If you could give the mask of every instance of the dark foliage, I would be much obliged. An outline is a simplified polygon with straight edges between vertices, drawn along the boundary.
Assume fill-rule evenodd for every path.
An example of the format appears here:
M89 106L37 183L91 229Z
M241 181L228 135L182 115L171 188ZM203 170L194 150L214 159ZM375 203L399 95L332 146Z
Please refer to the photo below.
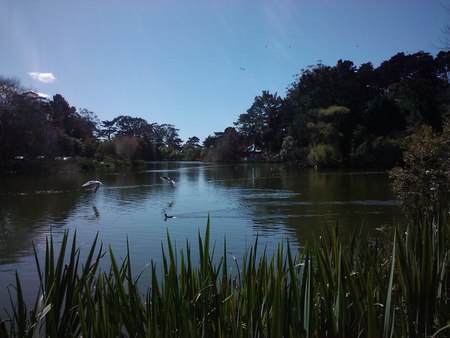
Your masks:
M194 136L184 143L179 137L177 128L170 124L150 123L141 118L121 115L111 120L100 121L93 112L73 107L58 93L51 100L43 98L33 92L24 90L17 79L0 77L0 160L27 159L65 157L85 157L101 161L140 160L194 160L201 159L221 161L238 160L244 156L243 151L253 144L264 150L262 158L287 161L303 165L327 167L366 167L389 168L401 162L403 153L411 137L426 126L437 132L442 130L444 119L450 114L450 89L449 85L450 51L443 51L434 57L428 53L422 52L407 55L400 53L383 62L376 68L369 62L357 67L349 60L339 60L335 66L327 66L321 63L303 70L287 90L285 99L264 89L261 95L256 97L246 112L239 115L234 128L229 127L206 138L201 147L198 138Z

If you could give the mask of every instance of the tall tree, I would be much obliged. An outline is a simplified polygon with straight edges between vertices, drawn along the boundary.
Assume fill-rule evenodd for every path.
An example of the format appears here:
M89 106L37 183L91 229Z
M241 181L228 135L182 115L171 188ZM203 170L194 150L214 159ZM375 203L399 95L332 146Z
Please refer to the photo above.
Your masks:
M98 136L101 138L105 138L109 141L111 141L112 137L118 130L118 129L115 124L115 120L105 120L101 122L98 132Z
M225 129L223 134L218 141L215 147L215 152L216 160L221 161L231 161L238 160L240 156L239 149L239 136L235 128L229 127Z
M178 134L179 130L179 129L175 128L175 126L171 124L163 124L159 126L159 132L165 146L169 148L174 149L180 150L181 148L182 141Z
M435 61L429 53L420 52L409 55L399 53L381 64L377 71L387 94L395 100L406 116L408 124L407 126L409 133L417 132L424 123L429 125L436 129L441 129L443 118L447 111L449 101L448 92L449 86L448 79L442 77L442 65Z
M0 158L11 159L17 155L22 155L28 158L33 158L37 156L50 154L54 153L57 134L49 120L49 110L48 101L31 91L22 91L16 82L3 82L3 86L2 93L8 95L4 95L0 109ZM14 87L8 89L11 84Z
M183 146L182 151L184 160L197 160L201 157L200 156L202 149L199 143L200 141L199 137L193 136L188 139Z
M147 128L149 123L145 120L146 119L120 115L113 120L114 124L116 128L116 133L122 135L132 136L139 137L146 137L145 133L149 130Z
M134 146L134 142L138 145L133 153L134 157L140 157L147 160L155 159L157 156L155 153L155 128L154 124L150 124L145 120L146 119L120 115L111 121L106 121L106 125L104 124L103 134L109 135L114 133L116 139L118 136L127 136L130 138L122 138L123 140L127 140L127 144ZM132 137L135 141L131 142Z
M88 137L92 138L92 137L97 135L99 127L100 121L97 115L93 112L85 108L77 110L77 115L78 115L80 122L79 120L80 128L81 128L83 129L82 133Z
M0 113L12 105L12 101L15 95L22 93L24 91L21 85L19 80L15 78L11 78L0 76Z
M76 108L70 105L61 94L56 94L50 102L52 118L53 123L56 127L60 129L62 133L66 133L68 136L72 136L73 132L73 126L71 122L73 118L76 113Z
M255 97L253 104L244 114L240 114L238 120L234 124L237 128L238 133L248 142L252 142L258 145L265 145L272 148L280 147L282 136L278 135L280 124L280 111L282 100L276 93L272 94L264 90L260 96Z
M312 146L308 155L308 158L311 165L328 166L338 166L342 165L346 150L344 142L344 137L345 129L350 111L348 108L340 106L331 106L326 109L318 109L313 114L315 118L308 123L308 132L311 138Z

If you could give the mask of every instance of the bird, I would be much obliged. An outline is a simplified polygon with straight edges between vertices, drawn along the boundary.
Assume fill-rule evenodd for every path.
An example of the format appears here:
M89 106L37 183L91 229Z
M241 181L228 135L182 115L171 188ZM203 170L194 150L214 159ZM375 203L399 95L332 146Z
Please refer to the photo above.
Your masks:
M83 184L82 187L92 187L92 188L95 194L96 193L100 187L100 186L104 185L99 181L93 180L91 181L89 181Z
M170 184L171 184L174 188L176 184L175 183L170 177L166 176L161 176L160 178Z
M177 218L175 216L171 215L170 216L165 213L164 212L165 221L169 218Z

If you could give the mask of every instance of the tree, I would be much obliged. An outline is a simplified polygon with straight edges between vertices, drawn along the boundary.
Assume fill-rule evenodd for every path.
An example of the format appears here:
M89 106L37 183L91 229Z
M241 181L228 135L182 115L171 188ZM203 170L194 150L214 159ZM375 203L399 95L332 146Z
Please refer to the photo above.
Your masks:
M69 136L73 136L73 127L71 123L73 118L76 113L76 108L70 105L61 94L56 94L50 102L51 112L51 119L55 127L61 130L61 132L66 134Z
M426 210L431 210L437 213L441 211L448 211L449 207L450 181L450 120L445 120L442 133L438 133L428 126L423 126L420 132L412 136L408 148L403 157L404 163L403 167L396 167L390 171L390 176L393 181L394 192L409 216L418 217L420 218Z
M182 141L179 136L178 131L179 133L179 129L175 128L174 125L170 124L162 124L160 127L160 131L162 134L165 146L174 149L180 150L181 148Z
M23 88L22 88L18 79L14 78L9 78L0 76L0 114L9 107L11 107L14 96L23 92Z
M261 96L255 97L254 102L247 112L239 115L238 121L233 123L237 128L238 133L248 142L254 143L258 145L265 145L272 149L280 146L280 138L278 134L279 128L279 120L280 110L282 99L276 94L271 94L267 91L263 91Z
M200 141L199 137L193 136L188 139L184 145L182 149L183 157L184 160L198 160L200 157L202 149L199 143Z
M105 138L110 141L112 137L117 131L118 130L116 126L115 125L115 121L113 120L104 120L103 122L102 120L100 127L98 131L98 136L101 138Z
M204 146L203 150L201 154L201 158L208 161L232 161L240 159L240 153L239 149L240 143L239 136L235 128L229 127L222 132L215 132L215 136L210 136L206 138L203 144Z
M200 147L200 143L199 145L200 139L198 137L194 136L192 137L191 137L187 140L185 144L195 147Z
M207 149L209 149L214 148L214 147L217 143L219 139L223 136L223 132L214 132L214 135L209 135L208 138L207 136L203 142L203 147Z
M320 63L305 70L303 70L301 76L292 85L288 90L287 95L288 99L293 100L296 104L297 113L301 112L305 112L311 109L322 108L336 105L349 107L350 110L354 110L363 105L371 89L367 82L369 78L367 75L368 65L362 65L363 68L359 74L353 62L346 60L339 60L335 67L326 66Z
M308 163L312 166L327 167L337 167L342 165L342 156L340 152L333 145L320 143L321 144L314 145L310 150L307 156Z
M302 158L301 150L297 145L295 140L292 136L288 136L283 140L282 147L282 148L280 152L280 156L283 161L294 163L299 163L304 164L300 162Z
M15 118L16 110L14 104L14 98L22 92L19 80L12 78L7 78L2 76L0 79L0 146L1 144L0 153L0 159L11 159L14 155L14 148L13 146L15 142L14 136L15 128Z
M405 130L406 123L405 119L399 107L392 98L385 96L378 96L367 103L367 108L363 111L361 120L367 131L369 133L376 136L387 136L393 133L401 133Z
M124 159L130 160L133 159L139 147L139 146L138 142L134 136L133 136L122 134L114 138L113 143L116 154L119 158Z
M384 88L386 88L386 92L396 103L402 110L406 116L408 133L412 133L418 131L422 124L427 124L438 130L442 125L442 120L447 111L449 102L448 92L449 86L447 77L442 78L442 70L443 64L434 59L429 53L421 52L409 55L400 52L387 61L383 62L377 70L378 75Z
M310 116L310 120L307 124L308 132L312 146L308 155L308 161L310 165L332 166L333 167L342 165L345 154L347 150L344 143L345 130L350 112L348 108L341 106L331 106L325 109L312 110Z
M112 120L116 129L116 134L144 138L148 137L147 133L149 132L148 128L149 124L145 119L128 116L121 115Z
M111 121L104 121L103 124L104 128L102 134L108 136L115 135L115 138L122 136L127 136L135 139L135 142L127 141L127 143L138 144L132 156L147 160L157 159L157 155L155 149L155 124L150 124L145 120L146 119L120 115Z
M80 128L84 129L83 130L83 134L90 138L94 136L98 135L98 127L100 123L99 119L95 113L85 108L81 109L80 108L77 112L79 119Z
M438 78L444 81L449 82L450 68L450 50L448 51L442 51L438 53L435 59L436 67L436 74Z
M50 117L48 101L32 91L24 91L17 80L12 79L0 78L0 158L5 159L11 159L18 155L28 158L34 158L37 156L52 154L55 150L57 133L50 123Z

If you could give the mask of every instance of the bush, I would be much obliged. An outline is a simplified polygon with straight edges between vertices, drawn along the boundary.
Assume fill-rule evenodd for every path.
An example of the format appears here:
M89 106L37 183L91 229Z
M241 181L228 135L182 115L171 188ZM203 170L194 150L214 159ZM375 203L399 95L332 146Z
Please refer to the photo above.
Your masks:
M412 136L408 148L403 157L404 163L404 167L396 167L390 171L390 176L393 181L394 192L409 216L416 217L420 217L424 210L449 210L450 176L450 123L446 120L442 133L435 133L430 127L426 126L417 134Z
M332 145L326 144L319 144L311 148L307 157L308 163L312 166L318 165L320 167L338 167L342 165L342 156L338 149Z
M388 168L392 168L394 165L398 165L401 161L404 147L403 142L397 139L379 137L377 138L370 138L364 141L359 145L356 148L351 154L351 162L354 167Z

